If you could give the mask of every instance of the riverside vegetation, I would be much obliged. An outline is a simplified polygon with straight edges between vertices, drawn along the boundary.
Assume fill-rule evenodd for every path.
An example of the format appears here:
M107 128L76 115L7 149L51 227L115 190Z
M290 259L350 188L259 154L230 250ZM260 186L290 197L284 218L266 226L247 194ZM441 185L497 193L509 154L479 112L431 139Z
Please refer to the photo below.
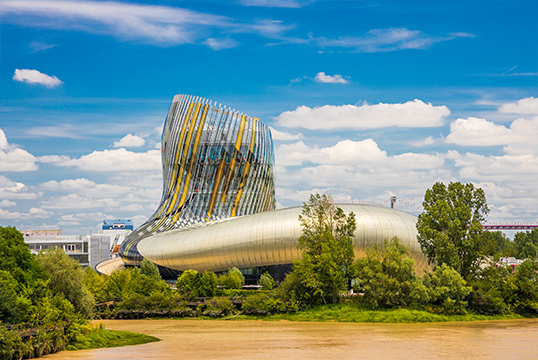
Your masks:
M106 329L88 327L87 318L220 318L310 321L383 322L418 322L534 318L538 313L538 230L517 233L512 242L500 232L484 232L480 224L488 212L484 193L470 184L451 183L447 186L439 182L426 192L423 212L417 220L418 240L433 269L419 277L415 272L415 264L406 247L396 238L385 240L383 244L366 250L366 258L354 259L352 237L356 227L354 213L346 214L334 205L330 196L315 194L304 204L300 220L303 231L298 243L303 255L294 265L293 271L277 286L268 272L260 277L261 290L243 290L244 277L235 267L219 276L209 269L201 273L194 270L186 270L177 278L175 290L161 279L157 267L147 259L139 267L117 270L109 276L100 275L90 268L83 270L60 250L46 251L36 257L30 254L19 232L13 228L0 228L0 348L3 359L28 358L64 349L78 349L87 346L109 346L113 337L122 345L121 335L106 335ZM500 256L513 256L526 259L517 269L494 265ZM16 326L12 328L1 325L29 323L30 331ZM154 337L135 341L155 341ZM95 302L108 305L95 307ZM347 293L352 288L355 294Z

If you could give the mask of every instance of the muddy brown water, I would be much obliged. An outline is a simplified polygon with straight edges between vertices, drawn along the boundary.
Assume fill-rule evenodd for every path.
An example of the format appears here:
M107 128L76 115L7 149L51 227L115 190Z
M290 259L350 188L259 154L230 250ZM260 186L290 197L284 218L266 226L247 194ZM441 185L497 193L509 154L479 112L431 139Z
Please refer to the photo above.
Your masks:
M47 359L255 359L464 359L538 359L538 319L526 320L516 320L414 324L391 324L267 321L149 320L110 320L102 321L108 329L140 332L158 337L163 341L140 345L115 348L74 351L67 351L43 357Z

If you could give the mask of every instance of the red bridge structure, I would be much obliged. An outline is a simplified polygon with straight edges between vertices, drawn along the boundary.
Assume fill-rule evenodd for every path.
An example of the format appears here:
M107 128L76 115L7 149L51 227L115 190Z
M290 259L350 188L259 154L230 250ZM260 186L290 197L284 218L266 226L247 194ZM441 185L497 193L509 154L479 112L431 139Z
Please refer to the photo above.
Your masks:
M532 224L526 223L487 223L482 225L483 229L486 230L532 230L536 228L538 228L538 224L536 223Z

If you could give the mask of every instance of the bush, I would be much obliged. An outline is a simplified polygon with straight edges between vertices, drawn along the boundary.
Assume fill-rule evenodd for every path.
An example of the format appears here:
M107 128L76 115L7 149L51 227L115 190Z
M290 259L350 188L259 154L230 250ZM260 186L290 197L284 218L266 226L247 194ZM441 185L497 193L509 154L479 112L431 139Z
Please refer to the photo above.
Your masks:
M511 308L520 313L524 314L528 313L535 314L538 312L538 260L526 260L518 267L514 275L503 278L502 291L503 297L505 301Z
M410 257L408 248L401 244L396 236L388 242L386 239L381 247L375 245L366 250L367 256L358 260L352 267L351 270L355 278L354 290L365 293L361 300L373 308L399 306L408 306L414 303L421 303L426 301L426 292L424 287L420 281L415 275L415 261Z
M428 289L428 293L430 298L430 302L434 305L440 306L439 310L443 312L454 313L465 313L467 302L463 300L468 296L472 289L455 269L445 264L442 265L437 267L432 274L426 273L423 278L423 283Z
M470 283L472 289L468 299L469 307L478 313L487 314L502 314L508 312L508 307L503 297L502 290L503 280L511 273L503 266L498 267L490 266L480 271L477 278L472 280Z
M183 272L178 278L176 282L176 287L178 292L185 296L190 297L199 297L200 279L200 275L198 271L190 269Z
M231 313L233 309L233 305L229 299L217 297L211 299L207 301L206 309L202 314L206 316L215 317L221 317L227 315Z
M272 276L267 272L263 274L262 274L259 281L259 285L261 285L262 289L265 290L272 290L275 286L275 282Z
M217 285L224 288L229 289L240 289L245 283L245 279L243 275L238 268L233 267L228 270L227 273L220 275L217 279Z

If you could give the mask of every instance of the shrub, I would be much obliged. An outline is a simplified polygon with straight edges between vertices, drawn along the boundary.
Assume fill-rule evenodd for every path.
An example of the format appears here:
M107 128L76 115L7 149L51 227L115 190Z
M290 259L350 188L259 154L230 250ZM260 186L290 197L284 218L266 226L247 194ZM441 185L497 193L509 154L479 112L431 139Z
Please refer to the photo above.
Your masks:
M231 301L225 298L216 297L211 299L207 301L206 309L202 314L206 316L215 317L219 317L227 315L231 313L233 308Z
M217 279L217 285L229 289L240 289L245 283L245 279L243 275L238 268L233 267L228 270L227 273L220 275Z
M423 283L428 289L428 293L430 298L430 302L434 305L441 306L443 311L450 313L465 313L465 309L467 302L463 300L468 296L472 289L455 269L445 264L437 267L432 274L426 273L423 278Z
M259 285L261 285L263 290L272 290L275 286L275 282L272 276L267 272L263 274L262 274L259 281Z

